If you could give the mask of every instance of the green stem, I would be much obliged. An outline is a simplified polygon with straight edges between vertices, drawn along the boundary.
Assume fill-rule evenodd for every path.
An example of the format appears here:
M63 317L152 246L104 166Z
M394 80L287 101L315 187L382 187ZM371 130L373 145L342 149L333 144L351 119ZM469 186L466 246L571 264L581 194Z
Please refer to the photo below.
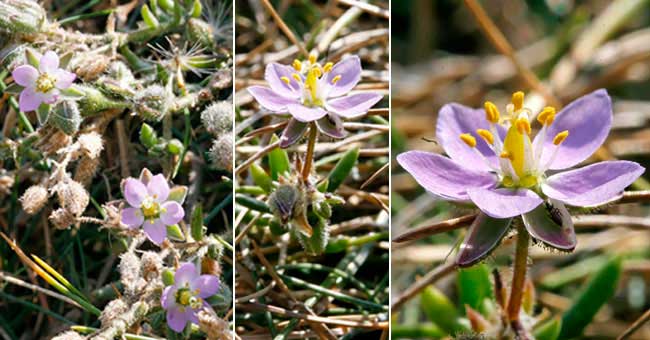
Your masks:
M310 123L310 128L309 137L308 141L307 150L302 171L302 177L305 183L307 182L310 174L313 162L313 156L316 142L318 134L318 131L314 123Z
M523 291L527 269L527 262L529 242L530 237L527 231L523 225L519 225L517 228L518 233L513 268L513 274L510 297L508 303L507 314L512 325L519 322L519 313L522 302Z

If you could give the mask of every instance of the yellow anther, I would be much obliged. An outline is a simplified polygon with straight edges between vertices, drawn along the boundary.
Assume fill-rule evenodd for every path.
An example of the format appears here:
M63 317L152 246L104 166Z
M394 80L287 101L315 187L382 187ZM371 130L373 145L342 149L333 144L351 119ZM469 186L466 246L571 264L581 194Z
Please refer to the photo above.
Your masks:
M295 73L293 75L292 73L292 78L296 80L297 82L301 82L301 78L299 74Z
M553 122L555 118L556 111L555 108L551 107L545 107L539 114L537 117L537 120L540 124L550 126Z
M329 62L325 64L323 68L323 71L326 73L330 71L331 71L332 67L333 67L333 63L331 62Z
M524 93L521 91L516 91L512 96L512 104L513 102L515 112L520 110L523 108L524 98Z
M334 77L331 81L332 84L336 84L341 78L341 75L338 75Z
M501 158L508 159L512 161L514 159L513 155L510 152L504 151L500 153L499 157Z
M302 69L302 64L299 59L295 59L292 65L294 69L298 72L300 72Z
M477 129L476 133L486 141L486 143L490 144L490 145L494 143L494 138L493 134L489 131L484 129Z
M517 129L517 131L521 134L531 135L531 128L529 120L525 117L520 117L516 120L515 125Z
M322 72L320 68L319 67L316 67L312 68L311 72L313 72L313 74L317 77L315 78L319 78L322 74Z
M462 141L470 147L473 148L476 146L476 140L471 134L467 133L463 134L462 134L459 136Z
M499 122L500 118L500 114L495 104L489 101L486 101L484 105L485 110L486 114L486 119L491 123L495 124Z
M569 131L568 130L564 130L556 135L553 140L553 144L555 145L559 145L564 142L569 135Z
M310 63L311 64L315 64L317 59L316 55L314 54L310 54L308 59Z
M513 187L515 184L513 178L509 176L505 176L502 180L502 184L506 187Z
M280 79L286 84L289 85L290 83L290 79L287 77L286 76L282 76Z

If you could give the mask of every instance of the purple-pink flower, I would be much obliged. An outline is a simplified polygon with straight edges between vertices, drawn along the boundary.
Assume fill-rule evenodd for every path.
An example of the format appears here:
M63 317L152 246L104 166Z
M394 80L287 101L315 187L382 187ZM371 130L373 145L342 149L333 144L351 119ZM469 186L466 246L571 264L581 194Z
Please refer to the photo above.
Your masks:
M271 63L266 66L265 79L270 87L258 86L252 86L248 88L249 93L255 98L262 107L275 113L288 113L292 116L281 137L280 146L285 148L293 144L300 139L307 129L310 122L314 122L321 132L333 138L343 138L345 134L341 118L354 118L364 115L373 106L382 99L382 95L375 93L366 93L348 94L357 84L360 80L362 71L360 59L356 56L348 57L335 64L329 62L323 65L317 62L315 56L310 56L309 60L302 62L296 59L292 66Z
M165 288L161 297L161 305L166 311L166 319L170 328L176 332L182 332L188 322L198 324L198 318L197 313L204 308L211 308L205 299L216 294L219 288L219 279L213 275L201 275L193 263L183 263L176 271L174 277L174 284Z
M123 209L121 213L121 221L131 229L142 226L148 238L153 242L159 245L163 242L167 234L167 226L179 223L184 218L184 210L180 203L174 200L168 200L170 193L170 188L165 178L161 173L154 176L148 175L143 175L140 179L130 178L126 179L123 184L123 194L130 207ZM149 174L149 171L143 171L143 174Z
M28 64L19 66L13 70L12 76L17 84L24 87L19 98L19 109L24 112L36 110L41 103L52 104L56 102L60 95L60 91L69 88L75 79L76 75L63 69L59 68L59 57L54 51L47 51L40 59L38 69Z
M480 260L496 247L509 228L512 218L521 215L526 229L531 236L551 247L567 251L573 250L577 242L571 218L565 205L582 207L597 206L616 198L624 189L642 175L644 168L633 161L610 161L595 163L575 170L565 170L579 164L593 154L605 140L610 130L613 115L611 100L605 89L601 89L577 99L558 113L551 107L544 108L536 117L542 128L531 141L531 127L532 111L523 106L524 94L516 92L503 117L493 103L486 102L485 109L473 109L454 103L446 105L439 112L436 132L438 141L449 157L420 151L410 151L398 155L397 160L425 189L435 195L451 201L473 202L482 212L472 225L461 247L457 261L460 266L468 266Z

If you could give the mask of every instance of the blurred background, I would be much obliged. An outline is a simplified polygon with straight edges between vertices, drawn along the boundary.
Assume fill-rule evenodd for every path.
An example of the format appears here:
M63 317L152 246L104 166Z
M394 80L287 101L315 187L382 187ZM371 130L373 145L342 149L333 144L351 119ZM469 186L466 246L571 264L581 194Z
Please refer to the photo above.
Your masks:
M438 111L445 103L456 102L472 107L482 107L485 100L493 101L503 111L513 92L521 90L542 100L522 79L520 72L486 37L463 1L443 1L411 0L392 2L392 118L392 238L411 228L467 214L472 211L432 198L397 163L394 157L407 150L443 151L435 141L435 125ZM563 1L559 0L495 1L488 0L479 2L512 47L523 66L531 70L564 105L598 88L606 88L614 101L614 121L611 133L604 146L589 162L616 158L638 161L647 168L650 151L650 131L647 126L650 115L650 4L646 1ZM536 295L535 313L539 318L565 315L603 266L618 255L623 259L619 279L614 282L614 291L584 331L584 339L615 339L650 307L648 283L650 279L650 223L648 205L624 204L606 209L576 220L579 247L571 254L553 252L537 247L533 248L530 274L534 282ZM458 274L454 271L420 294L392 311L393 338L444 337L448 332L435 312L442 310L433 303L442 303L448 312L464 317L469 290L482 288L474 275ZM455 256L452 250L462 238L462 229L403 244L392 243L392 301L418 278ZM485 280L490 280L489 273L494 267L509 275L513 241L506 238L499 249L475 272ZM630 339L650 339L650 327L642 326ZM648 190L647 180L643 178L627 190Z

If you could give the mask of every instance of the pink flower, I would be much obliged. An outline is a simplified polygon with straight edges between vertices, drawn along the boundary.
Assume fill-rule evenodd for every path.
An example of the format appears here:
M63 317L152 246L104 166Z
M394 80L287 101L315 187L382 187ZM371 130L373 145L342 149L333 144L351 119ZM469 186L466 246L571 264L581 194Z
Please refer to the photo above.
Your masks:
M58 100L61 90L69 88L77 76L73 73L69 72L59 68L59 57L54 51L48 51L41 57L38 69L30 65L21 65L13 70L12 76L17 84L24 87L19 98L19 109L24 112L36 110L41 103L52 104Z
M360 82L362 70L360 59L356 56L345 58L336 64L327 63L323 66L316 62L315 56L310 56L309 60L302 62L295 60L292 67L275 63L268 64L265 73L265 79L270 87L252 86L248 88L249 93L256 99L261 106L270 111L277 113L289 113L292 117L284 131L280 141L280 146L285 148L297 142L307 129L309 123L313 121L321 132L333 138L343 138L345 134L341 118L355 118L366 114L369 109L382 99L382 94L368 93L347 94Z
M125 180L123 188L123 194L130 207L123 209L121 213L121 221L130 228L137 228L142 226L146 234L151 241L159 245L163 242L167 233L167 226L176 224L182 220L184 216L184 208L176 201L168 200L170 193L170 188L165 178L161 173L152 177L147 181L143 183L144 176L141 179L129 178Z
M193 263L183 263L177 270L174 277L174 284L165 288L161 297L161 305L166 311L166 317L169 327L176 332L182 332L188 322L198 324L198 320L197 313L204 308L210 308L204 299L216 294L219 288L219 280L216 276L210 275L200 275Z

